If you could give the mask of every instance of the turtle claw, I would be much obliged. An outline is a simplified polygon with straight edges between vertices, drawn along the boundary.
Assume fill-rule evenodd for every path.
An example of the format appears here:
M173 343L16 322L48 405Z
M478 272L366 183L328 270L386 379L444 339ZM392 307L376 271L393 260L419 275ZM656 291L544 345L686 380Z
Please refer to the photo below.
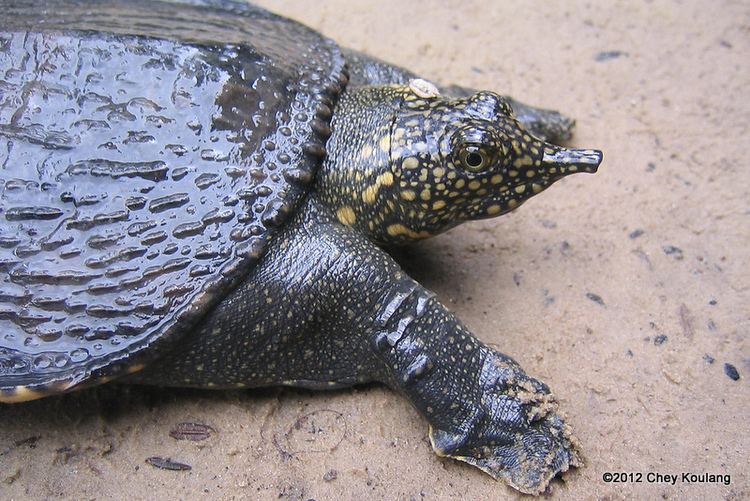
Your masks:
M577 440L559 412L557 403L544 384L528 376L513 361L501 360L506 377L490 388L486 388L482 397L482 408L463 423L455 433L430 427L430 440L436 454L468 463L482 470L497 480L502 480L522 493L537 494L544 492L550 481L558 474L583 464ZM496 371L498 366L496 358L490 370Z
M513 442L502 445L475 447L466 452L460 451L451 452L437 446L446 438L441 431L430 430L430 439L434 449L440 454L473 465L499 481L503 481L520 492L535 495L545 491L550 481L558 474L566 471L571 467L581 467L583 463L568 426L562 422L559 416L555 415L547 424L545 429L530 429L528 433L520 436Z

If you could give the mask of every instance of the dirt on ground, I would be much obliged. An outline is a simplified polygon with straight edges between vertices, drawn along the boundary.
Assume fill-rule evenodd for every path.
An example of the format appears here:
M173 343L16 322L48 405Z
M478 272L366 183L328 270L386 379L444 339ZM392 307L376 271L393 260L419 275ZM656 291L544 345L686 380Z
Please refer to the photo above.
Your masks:
M748 470L750 390L750 172L747 155L750 118L750 5L741 1L653 1L485 2L475 1L405 2L392 0L307 2L266 0L262 5L312 26L343 44L410 68L427 78L501 92L538 106L558 109L578 120L572 145L603 149L606 158L598 174L570 176L508 216L466 225L398 253L406 270L434 292L483 340L515 358L528 372L550 384L580 441L586 464L552 483L549 496L554 499L750 499ZM0 409L0 498L5 499L454 499L513 499L523 497L470 466L435 456L429 446L426 423L404 398L378 385L328 392L275 389L225 392L110 385L78 393Z

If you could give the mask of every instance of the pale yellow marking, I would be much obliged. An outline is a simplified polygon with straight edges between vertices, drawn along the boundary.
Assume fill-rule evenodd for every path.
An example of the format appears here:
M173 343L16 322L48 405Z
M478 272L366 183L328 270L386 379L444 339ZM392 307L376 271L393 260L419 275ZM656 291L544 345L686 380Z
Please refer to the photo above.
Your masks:
M527 170L525 174L525 176L530 178L535 176L536 174L537 173L533 170Z
M41 391L36 391L24 386L18 386L13 389L13 393L8 395L4 394L0 394L0 403L17 403L34 400L50 395L50 393Z
M387 135L381 138L379 142L379 146L381 150L387 153L389 153L391 144L390 137L391 136Z
M507 203L508 207L511 209L515 209L519 205L517 200L513 199L510 199Z
M411 201L415 200L416 196L415 192L411 190L405 190L401 192L401 196L404 200Z
M455 186L456 189L462 189L465 184L465 180L463 179L458 179L460 180L456 181Z
M518 171L514 170L509 170L508 174L510 177L514 177L518 176Z
M430 191L425 189L420 193L420 197L421 199L426 201L430 200L431 196L431 195Z
M538 184L534 183L533 185L532 183L532 188L535 194L537 194L541 192L542 191L542 187Z
M344 206L337 210L337 217L339 221L343 224L348 226L352 226L356 221L356 216L352 208L348 206Z
M433 210L438 210L444 208L446 205L445 201L441 200L437 200L439 201L435 201L432 206Z
M523 156L518 158L513 162L514 167L520 168L520 167L533 165L533 158L527 155Z
M441 178L443 177L445 173L445 169L442 167L435 167L437 168L433 169L433 176L436 178Z
M378 181L384 186L389 186L393 185L394 181L394 177L392 173L390 172L385 172L378 177Z
M414 239L420 239L428 237L432 235L426 231L415 232L415 231L401 224L392 224L387 227L387 231L389 235L394 237L404 235Z
M470 190L475 190L479 189L480 185L480 182L476 180L469 182L468 186Z
M379 184L376 183L365 188L362 194L362 198L365 203L369 204L373 204L375 203L379 187Z
M502 209L500 205L494 204L488 207L486 211L488 215L495 215L500 213Z
M417 158L415 157L407 157L407 158L403 160L402 165L403 168L408 169L414 169L418 167L419 166L419 162Z
M127 374L132 374L140 371L144 369L146 366L145 364L136 364L127 368L126 371Z
M502 182L503 178L503 176L499 174L495 175L489 181L493 184L499 184Z
M526 186L527 185L519 185L514 188L514 190L517 194L521 194L525 192Z

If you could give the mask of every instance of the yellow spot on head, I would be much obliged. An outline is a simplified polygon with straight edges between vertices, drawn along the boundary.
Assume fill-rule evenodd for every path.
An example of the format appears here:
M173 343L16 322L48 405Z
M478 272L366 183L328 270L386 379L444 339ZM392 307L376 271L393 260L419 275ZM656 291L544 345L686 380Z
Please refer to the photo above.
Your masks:
M435 167L437 168L433 169L433 176L438 179L442 178L443 177L445 173L445 169L442 167Z
M430 200L431 196L431 194L429 190L425 189L420 193L420 198L425 201Z
M408 157L404 159L402 163L402 167L405 169L414 169L418 167L419 166L419 162L417 158L412 156L413 157Z
M356 221L356 217L354 212L352 208L348 206L344 206L337 210L337 217L339 221L343 224L348 226L352 226Z
M470 190L475 190L479 189L480 185L480 182L476 180L469 182L468 186Z
M446 205L445 201L441 200L438 200L433 203L432 207L434 210L438 210L444 208Z
M493 184L499 184L502 182L503 178L503 176L499 174L495 175L489 181Z
M403 200L411 201L415 200L416 196L415 192L411 190L403 190L401 193L401 198L405 199Z
M516 193L521 194L525 192L526 187L527 186L522 184L515 187L514 190Z
M465 184L465 183L464 179L458 179L460 180L456 181L455 186L456 189L462 189Z

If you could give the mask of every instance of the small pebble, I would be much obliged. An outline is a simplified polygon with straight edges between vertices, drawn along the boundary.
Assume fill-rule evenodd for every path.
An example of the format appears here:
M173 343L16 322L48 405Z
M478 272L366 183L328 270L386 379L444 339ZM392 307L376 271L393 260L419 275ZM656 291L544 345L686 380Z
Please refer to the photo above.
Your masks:
M654 344L656 345L660 345L664 343L668 338L666 335L661 334L654 337Z
M703 360L708 364L713 364L715 360L713 357L707 354L706 353L703 357Z
M618 58L623 56L627 56L627 53L619 50L611 50L607 51L602 51L596 54L595 61L600 62Z
M586 297L592 301L593 301L602 306L606 306L602 298L598 295L594 293L588 292L590 293L586 293Z
M677 260L681 260L684 258L682 249L675 246L670 245L666 245L661 247L666 255L671 255Z
M629 234L629 238L632 239L638 238L644 234L644 230L640 229L636 229Z
M725 363L724 366L724 371L727 376L731 379L735 381L739 380L740 376L735 366L729 363Z

